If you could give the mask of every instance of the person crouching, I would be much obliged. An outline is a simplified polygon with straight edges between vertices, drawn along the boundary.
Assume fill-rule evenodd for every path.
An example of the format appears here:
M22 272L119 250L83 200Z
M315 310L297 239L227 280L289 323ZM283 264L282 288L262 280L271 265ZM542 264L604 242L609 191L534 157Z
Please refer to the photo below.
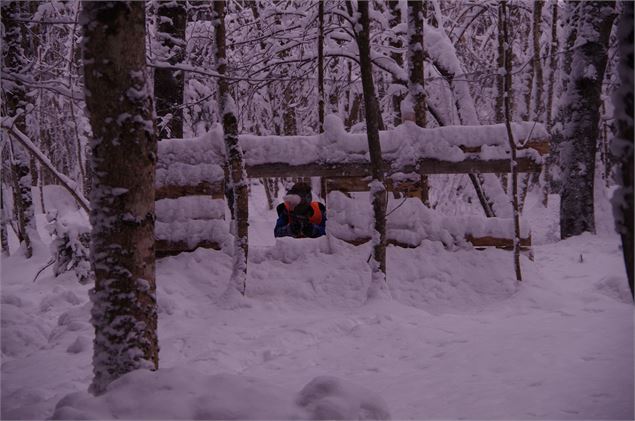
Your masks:
M312 194L310 185L303 183L296 183L287 193L283 198L284 202L278 205L276 209L278 217L274 231L274 237L315 238L326 235L326 209L324 205L316 201L312 201Z

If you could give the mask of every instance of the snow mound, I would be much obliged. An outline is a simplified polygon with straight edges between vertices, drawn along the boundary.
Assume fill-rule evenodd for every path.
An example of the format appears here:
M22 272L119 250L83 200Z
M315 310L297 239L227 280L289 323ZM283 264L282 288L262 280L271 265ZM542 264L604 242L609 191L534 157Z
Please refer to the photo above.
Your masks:
M366 389L332 377L319 377L310 382L297 396L276 386L255 378L228 374L206 375L189 368L169 368L156 371L138 370L127 374L112 383L103 395L96 397L86 392L78 392L67 395L57 403L52 419L189 419L193 420L302 419L389 419L388 410L382 399Z
M606 276L594 284L594 289L603 294L620 302L628 304L632 303L632 299L628 285L624 280L623 277L617 276Z
M318 376L303 388L296 402L310 412L312 419L347 420L385 420L390 419L388 407L382 398L369 390L331 376Z

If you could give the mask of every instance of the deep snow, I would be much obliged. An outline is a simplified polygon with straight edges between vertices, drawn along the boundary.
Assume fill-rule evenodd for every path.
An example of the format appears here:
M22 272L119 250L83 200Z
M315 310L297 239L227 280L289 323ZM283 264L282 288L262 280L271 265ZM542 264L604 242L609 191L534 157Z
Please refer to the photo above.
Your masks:
M355 247L329 237L312 240L272 239L275 212L264 209L264 200L251 200L251 236L247 307L228 309L217 304L230 276L231 257L222 251L199 250L159 260L157 267L161 371L147 384L161 384L173 390L153 400L151 418L193 418L193 408L223 410L210 397L222 392L223 385L241 394L250 383L259 399L250 407L247 399L222 402L239 409L238 418L319 417L315 402L299 407L304 386L321 375L337 386L326 407L341 414L375 417L384 409L395 419L633 419L633 314L617 236L612 234L590 235L554 242L554 203L548 211L532 200L524 213L534 227L535 263L522 259L525 281L518 286L514 279L511 253L497 250L446 250L440 242L425 241L417 249L388 248L388 277L394 300L363 304L370 277L367 262L370 245ZM37 245L34 258L27 262L19 253L2 260L2 419L40 419L52 416L55 405L68 393L85 391L91 378L92 328L89 321L88 286L80 285L72 273L53 278L49 268L33 283L33 276L50 258L45 245ZM141 418L143 402L111 398L111 405L80 394L67 397L58 416L71 416L77 407L84 416ZM112 391L120 395L151 374L134 373ZM375 395L384 402L375 413L359 413L363 400ZM194 399L191 393L199 393L197 405L174 406L179 399ZM263 194L256 185L251 192L260 199ZM290 411L276 405L265 406L285 401Z

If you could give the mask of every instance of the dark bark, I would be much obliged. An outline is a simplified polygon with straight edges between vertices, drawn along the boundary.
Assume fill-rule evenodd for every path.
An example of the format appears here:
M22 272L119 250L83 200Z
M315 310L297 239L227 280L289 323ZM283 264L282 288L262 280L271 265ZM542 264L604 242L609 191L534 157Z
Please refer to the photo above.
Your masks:
M562 239L586 232L595 232L594 207L594 187L595 161L599 128L602 83L608 56L608 40L614 18L614 2L598 2L584 2L579 4L579 25L584 28L583 38L576 41L569 68L571 69L571 78L564 93L565 98L558 112L557 119L562 124L553 134L555 143L559 144L560 152L560 167L563 175L562 180L560 215Z
M184 72L167 69L157 68L154 74L154 90L156 102L156 108L157 122L161 122L167 115L171 114L169 122L160 128L158 135L160 139L164 137L177 138L183 138L183 114ZM159 49L157 56L158 60L167 62L173 65L182 63L185 55L185 33L187 17L186 0L157 0L157 34Z
M157 313L155 273L154 207L155 201L155 169L157 149L152 113L151 89L146 66L145 47L145 6L143 2L99 2L85 1L83 5L82 23L84 35L83 54L87 109L94 137L91 142L93 169L90 218L92 229L91 263L95 271L95 287L90 297L93 304L92 319L95 331L93 366L95 375L90 390L96 394L103 393L108 384L125 373L141 368L157 369L158 364Z
M318 9L318 22L319 26L318 31L318 93L319 96L318 101L318 133L323 133L323 128L325 113L325 101L324 78L324 2L319 0Z
M555 84L555 77L557 69L558 57L558 47L559 43L557 30L558 26L558 2L554 0L552 7L551 41L549 60L549 75L546 110L546 119L547 129L550 130L552 125L553 104L553 100Z
M421 127L426 127L426 100L424 76L424 67L423 32L424 28L423 13L423 2L420 0L410 0L408 3L408 35L409 33L408 46L409 93L414 111L415 123Z
M7 220L5 211L4 200L4 191L3 184L4 183L0 182L0 239L1 251L3 256L9 256L10 253L9 248L6 224L7 226Z
M2 67L3 71L21 75L29 72L30 62L34 54L33 48L30 44L27 23L33 13L34 3L11 1L13 2L2 2L1 10L2 24L4 28ZM29 158L21 146L11 144L12 160L11 165L13 185L13 197L14 211L18 225L18 237L25 247L25 257L30 258L33 252L32 247L32 237L37 237L31 189L32 185L32 177ZM26 132L26 123L24 114L29 101L27 97L27 88L19 82L6 83L3 79L2 86L4 105L3 114L15 118L14 124L19 130Z
M362 26L360 31L357 27L355 32L360 58L360 68L364 97L367 134L371 167L371 190L374 219L374 243L371 262L372 277L371 286L369 290L369 298L382 294L389 294L386 283L386 192L384 182L384 173L379 134L379 126L378 122L379 108L375 92L372 71L372 64L370 56L370 27L369 6L368 2L358 2L358 9L359 21L357 26Z
M634 29L633 25L634 17L634 2L622 2L622 9L617 32L619 50L620 54L618 72L621 87L614 93L613 100L616 110L616 119L617 133L612 142L612 152L621 165L615 175L620 188L616 192L613 201L616 216L616 227L621 236L623 248L624 261L631 293L635 299L634 290L634 217L635 213L634 204L633 182L634 172L634 129L633 125L634 107L633 99L634 95L633 81L634 67Z
M540 41L542 31L541 30L542 9L544 5L544 0L537 0L534 2L533 15L533 29L532 33L533 37L533 56L532 60L533 66L533 86L535 87L534 94L534 103L533 118L537 120L542 120L545 107L543 103L543 71L540 53L541 46Z
M400 68L404 66L403 54L399 51L395 51L403 48L403 43L401 35L395 32L395 28L401 23L401 8L398 0L388 0L388 7L390 11L390 19L389 24L393 31L389 43L392 50L390 56ZM392 94L393 124L395 127L402 123L401 109L401 103L405 97L404 93L401 92ZM392 83L394 84L393 89L397 89L397 85L402 90L403 81L399 80L393 75Z

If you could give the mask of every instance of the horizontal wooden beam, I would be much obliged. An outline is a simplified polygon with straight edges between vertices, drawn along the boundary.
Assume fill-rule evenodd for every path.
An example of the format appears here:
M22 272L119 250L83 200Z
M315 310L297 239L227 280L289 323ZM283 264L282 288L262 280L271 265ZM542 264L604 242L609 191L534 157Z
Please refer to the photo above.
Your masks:
M272 163L270 164L253 165L245 167L248 177L253 178L298 177L323 177L327 178L346 177L365 177L370 175L370 165L366 163L352 163L330 164L315 163L296 165L292 165L284 163ZM419 160L418 165L409 165L396 168L391 168L389 161L385 161L384 168L388 169L388 175L395 172L412 173L417 173L425 175L436 174L499 173L507 173L511 172L509 159L487 160L469 158L462 161L454 162L427 158ZM541 172L542 164L536 163L532 158L518 158L518 172L528 173Z
M224 199L224 191L223 182L215 182L217 183L202 182L196 185L169 185L156 188L155 195L155 200L166 199L174 199L186 196L205 195L210 196L214 199Z
M481 237L474 237L470 235L466 235L466 240L476 247L494 247L506 249L513 249L513 239L505 238L501 238L489 236ZM520 243L521 247L531 247L531 236L528 237L520 239Z
M161 240L157 239L155 242L155 257L163 257L176 255L183 252L190 252L200 247L209 249L220 250L221 248L220 244L216 242L207 240L201 241L192 247L185 241L177 241Z

